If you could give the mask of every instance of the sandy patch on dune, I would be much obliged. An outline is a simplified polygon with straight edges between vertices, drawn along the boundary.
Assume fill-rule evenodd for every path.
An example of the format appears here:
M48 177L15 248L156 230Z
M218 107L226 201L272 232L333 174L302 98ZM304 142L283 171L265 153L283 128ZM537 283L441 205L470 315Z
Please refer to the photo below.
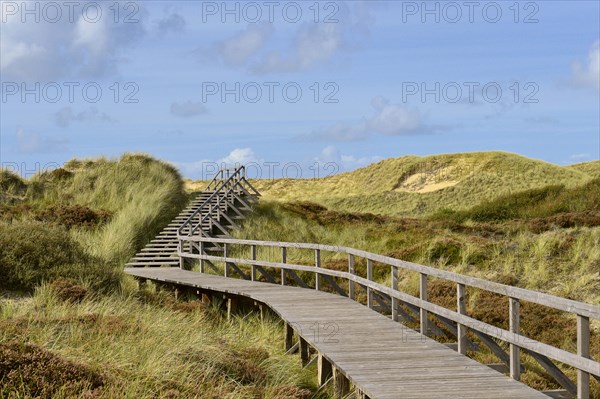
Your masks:
M454 186L460 182L464 176L460 169L454 166L441 167L430 171L415 173L406 178L394 191L418 193L427 193L437 191Z

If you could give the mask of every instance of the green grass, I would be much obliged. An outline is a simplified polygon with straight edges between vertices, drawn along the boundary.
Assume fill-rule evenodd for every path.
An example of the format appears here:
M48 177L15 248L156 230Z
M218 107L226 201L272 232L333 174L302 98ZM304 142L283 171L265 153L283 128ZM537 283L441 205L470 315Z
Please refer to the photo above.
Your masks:
M136 290L131 279L122 276L122 265L183 207L189 198L180 175L172 166L145 155L127 154L117 159L72 160L59 169L24 180L6 171L0 171L0 270L5 298L0 297L0 397L122 397L305 398L315 393L313 370L302 370L297 358L282 355L282 327L274 320L261 321L256 314L226 322L216 309L205 308L198 302L175 302L170 294ZM254 182L265 197L235 237L263 240L322 243L352 247L600 305L600 187L595 162L563 167L506 153L492 152L399 158L383 161L352 172L317 180L282 180ZM531 337L572 351L574 341L573 320L562 314L524 304L522 326ZM474 291L468 293L470 314L494 325L505 325L507 314L496 296ZM455 306L454 287L431 279L430 300L445 306ZM525 356L530 369L523 379L536 388L558 388ZM418 275L402 273L399 288L412 295L418 294ZM289 249L288 262L312 264L315 254ZM323 266L341 269L347 267L345 258L323 254ZM593 324L593 356L600 355L599 325ZM375 279L389 285L389 270L376 267ZM488 352L473 354L481 362L498 362ZM280 253L258 252L259 259L279 260ZM364 272L365 265L357 261L357 270Z
M563 185L571 187L583 184L592 179L591 175L576 168L568 168L503 152L480 152L436 155L423 157L411 156L385 160L354 171L319 179L289 179L259 180L253 183L266 199L285 201L312 201L339 211L356 212L369 212L377 214L413 216L422 216L444 207L456 210L466 209L485 200L491 200L500 196L528 189L544 187L548 185Z
M594 177L600 178L600 160L595 161L580 163L568 166L568 168L586 173Z
M145 155L126 154L117 159L71 160L63 167L25 181L4 170L0 176L0 388L0 398L50 397L55 398L96 397L100 398L246 398L307 399L315 394L314 370L303 370L298 358L282 354L282 326L270 319L263 322L254 314L228 322L214 309L206 309L198 302L174 302L172 294L135 290L132 279L122 276L123 264L181 210L189 198L180 175L172 166ZM328 397L326 392L313 397Z
M0 221L11 223L15 221L33 219L58 222L68 220L102 219L108 222L91 229L85 223L80 227L70 226L70 234L90 255L101 259L114 266L120 266L140 248L158 233L162 227L172 219L186 203L188 199L181 176L173 166L141 154L126 154L118 159L71 160L62 168L36 175L18 190L23 196L17 201L0 203Z
M0 301L0 397L41 397L64 398L86 397L109 398L253 398L308 399L315 390L313 370L303 369L297 357L285 355L281 344L283 328L278 321L268 318L262 322L257 313L227 321L216 308L205 308L200 302L174 302L172 294L127 289L120 293L99 297L92 295L76 303L60 300L52 286L44 285L39 288L32 298Z
M600 305L600 226L577 226L569 228L551 227L541 232L521 221L494 223L459 222L442 220L415 219L337 212L312 203L284 203L262 201L241 229L233 233L238 238L294 242L308 242L346 246L494 280L501 281L509 277L519 286ZM309 263L313 261L311 253L306 252L297 260ZM294 255L290 253L288 257L292 259ZM274 259L280 255L273 254Z
M590 197L571 205L583 214L598 207L589 188L552 188L522 195L532 200L514 201L517 211L537 217L528 220L497 218L482 222L444 217L428 218L405 218L359 213L338 212L313 203L289 203L262 201L240 230L234 232L237 238L294 242L308 242L347 246L506 284L600 305L600 219L588 227L586 219L568 228L549 222L541 228L541 221L553 221L562 214L554 201L563 201L577 193L590 193ZM572 315L524 302L522 312L522 331L524 335L572 352L576 349L575 319ZM508 302L506 298L474 289L467 289L467 311L469 315L490 324L508 328ZM455 285L433 278L429 282L429 300L454 311L456 305ZM523 381L538 389L556 389L561 388L529 356L523 356L528 370L523 376ZM399 273L399 290L415 296L419 295L419 277L417 273L405 271ZM288 248L287 258L289 263L314 265L314 252ZM336 270L347 270L347 260L344 256L321 252L322 266ZM600 356L600 323L592 322L592 356L597 360ZM374 279L387 286L391 285L390 268L375 264ZM489 351L470 353L477 360L484 363L499 363ZM259 251L257 259L278 261L281 255L276 251ZM355 270L364 277L366 268L364 260L356 259ZM600 395L600 384L592 383L593 395ZM573 369L563 368L570 378L575 379L577 375ZM359 289L358 299L366 303L366 294ZM313 281L312 276L302 274L306 281Z
M600 179L595 179L580 186L568 188L563 185L551 185L536 189L532 189L498 197L492 200L485 201L467 210L455 211L445 207L432 216L439 219L451 219L457 221L471 220L481 222L495 222L513 219L523 219L548 218L563 214L586 216L591 223L599 224L600 200Z

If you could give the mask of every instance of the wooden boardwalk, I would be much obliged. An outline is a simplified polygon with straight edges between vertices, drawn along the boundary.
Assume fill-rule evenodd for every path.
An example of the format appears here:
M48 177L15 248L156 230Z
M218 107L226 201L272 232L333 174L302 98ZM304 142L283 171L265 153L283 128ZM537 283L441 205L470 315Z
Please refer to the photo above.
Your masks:
M362 395L369 398L476 399L548 399L546 395L533 389L463 355L348 298L324 292L296 287L222 277L172 268L126 268L126 273L141 279L147 279L182 287L193 287L200 291L224 294L233 297L246 297L268 306L296 331L299 337L318 352L320 376L320 381L329 376L329 364L333 366L333 375L340 374L340 378L349 380ZM308 351L301 346L300 352L308 356Z

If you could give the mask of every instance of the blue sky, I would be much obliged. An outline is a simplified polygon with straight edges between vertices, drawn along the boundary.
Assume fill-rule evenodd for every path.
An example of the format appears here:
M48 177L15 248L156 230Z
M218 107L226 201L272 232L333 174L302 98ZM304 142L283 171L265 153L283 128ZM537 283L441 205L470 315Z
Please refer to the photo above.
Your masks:
M303 177L313 177L315 161L323 173L350 170L387 157L470 151L503 150L562 164L600 159L600 1L523 1L471 2L433 1L259 2L143 1L75 2L71 9L64 3L2 1L0 68L2 82L0 156L2 165L28 175L35 169L60 164L73 157L117 156L126 151L146 152L177 165L185 176L199 178L216 163L254 163L263 166L263 173L283 174L284 165L299 165ZM298 167L294 166L285 175L294 176Z

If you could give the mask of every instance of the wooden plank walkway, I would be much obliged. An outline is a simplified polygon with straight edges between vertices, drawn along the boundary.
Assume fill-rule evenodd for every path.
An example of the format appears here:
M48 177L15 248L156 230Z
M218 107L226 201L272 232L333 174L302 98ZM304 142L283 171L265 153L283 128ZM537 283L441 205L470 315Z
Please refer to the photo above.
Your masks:
M182 270L177 268L127 268L124 272L136 277L250 298L268 306L294 328L296 332L369 398L461 399L549 399L545 395L490 368L456 352L444 345L422 335L348 298L320 291L253 281L235 279Z

